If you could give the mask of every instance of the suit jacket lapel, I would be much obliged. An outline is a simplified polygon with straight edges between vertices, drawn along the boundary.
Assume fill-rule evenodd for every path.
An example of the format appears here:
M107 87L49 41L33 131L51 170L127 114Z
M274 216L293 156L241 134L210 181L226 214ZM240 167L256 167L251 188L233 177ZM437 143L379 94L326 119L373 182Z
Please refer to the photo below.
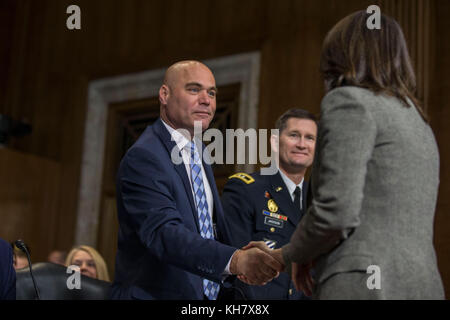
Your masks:
M190 203L195 222L199 231L199 226L197 212L192 193L192 189L190 183L186 170L184 163L179 164L174 164L175 171L177 172L181 179ZM153 124L153 126L156 134L158 135L165 146L170 156L173 148L177 148L181 158L181 152L178 148L175 142L171 138L170 134L162 122L160 118Z
M292 223L295 227L300 220L301 214L300 210L295 208L294 203L293 205L292 199L284 182L281 177L280 173L278 172L270 177L272 191L271 189L270 193L279 208L278 213L284 215L288 217L288 223ZM283 188L277 192L276 191L279 187Z

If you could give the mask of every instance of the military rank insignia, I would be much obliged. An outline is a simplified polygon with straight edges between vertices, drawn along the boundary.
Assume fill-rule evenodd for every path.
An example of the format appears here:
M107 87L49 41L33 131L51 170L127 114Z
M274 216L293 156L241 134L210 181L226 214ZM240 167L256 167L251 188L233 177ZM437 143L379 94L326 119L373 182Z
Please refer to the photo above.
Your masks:
M250 184L256 181L249 175L245 173L239 172L229 177L229 179L235 178L239 179L245 183L248 184Z

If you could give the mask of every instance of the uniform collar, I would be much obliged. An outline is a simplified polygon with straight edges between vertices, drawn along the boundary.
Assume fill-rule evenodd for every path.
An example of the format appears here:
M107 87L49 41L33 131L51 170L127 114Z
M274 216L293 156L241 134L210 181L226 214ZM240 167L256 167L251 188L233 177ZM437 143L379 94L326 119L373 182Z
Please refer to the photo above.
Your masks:
M303 187L304 177L298 185L297 185L289 178L283 173L281 169L278 169L279 173L288 190L289 194L292 197L295 190L297 186L301 189L299 190L303 190Z

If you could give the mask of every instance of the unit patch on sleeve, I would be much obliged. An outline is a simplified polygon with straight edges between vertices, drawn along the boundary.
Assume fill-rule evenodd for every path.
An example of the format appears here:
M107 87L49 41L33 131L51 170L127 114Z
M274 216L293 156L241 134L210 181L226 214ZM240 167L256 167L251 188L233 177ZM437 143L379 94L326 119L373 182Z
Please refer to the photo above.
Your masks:
M263 240L267 246L271 249L275 249L276 245L277 242L272 240L270 240L266 238L263 239Z

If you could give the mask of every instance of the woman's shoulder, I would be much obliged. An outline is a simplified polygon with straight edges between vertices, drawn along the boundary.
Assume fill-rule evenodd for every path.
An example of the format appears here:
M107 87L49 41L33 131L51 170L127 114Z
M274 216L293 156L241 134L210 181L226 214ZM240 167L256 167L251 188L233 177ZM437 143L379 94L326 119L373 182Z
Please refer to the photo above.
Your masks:
M341 86L343 87L338 87L331 90L326 94L323 100L325 102L330 100L334 100L338 99L343 100L359 100L376 99L377 95L372 91L368 89L360 87L354 86Z
M393 110L399 111L406 108L398 108L392 109L392 106L403 106L402 102L396 97L380 93L376 93L368 89L355 86L342 86L334 89L328 92L323 99L321 105L321 111L329 111L342 108L363 110L368 113L380 116L385 117L387 112L390 114Z
M371 91L367 89L354 86L346 86L342 87L339 87L332 90L327 93L322 100L321 105L321 109L322 113L326 113L331 111L344 110L348 111L353 110L360 112L366 113L371 109L370 106L376 104L379 97Z

